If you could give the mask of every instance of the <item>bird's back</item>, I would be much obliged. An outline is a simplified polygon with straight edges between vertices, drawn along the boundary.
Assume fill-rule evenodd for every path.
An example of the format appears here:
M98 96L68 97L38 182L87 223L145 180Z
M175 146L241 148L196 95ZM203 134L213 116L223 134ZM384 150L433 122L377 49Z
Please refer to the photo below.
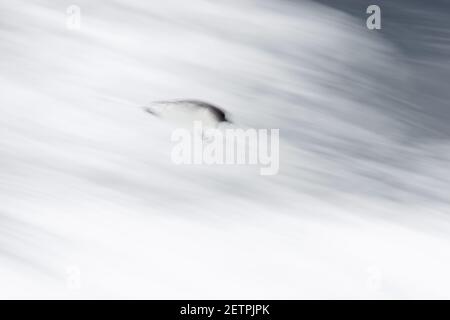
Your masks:
M215 127L221 122L227 121L225 113L219 108L211 104L202 101L194 100L178 100L176 101L169 101L153 102L146 110L151 113L168 121L182 125L191 125L195 121L200 121L204 126Z

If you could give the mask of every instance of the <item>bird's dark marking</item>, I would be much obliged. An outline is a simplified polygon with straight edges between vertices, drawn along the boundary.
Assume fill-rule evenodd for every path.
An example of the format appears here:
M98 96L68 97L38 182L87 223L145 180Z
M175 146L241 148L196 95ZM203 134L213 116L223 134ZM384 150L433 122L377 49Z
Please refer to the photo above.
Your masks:
M149 108L147 107L143 107L143 110L148 113L152 114L154 116L158 116L156 113Z
M227 118L227 117L224 111L218 107L209 103L197 100L182 100L184 101L179 101L180 103L189 102L187 103L192 103L200 107L208 109L212 111L219 123L220 122L230 122Z

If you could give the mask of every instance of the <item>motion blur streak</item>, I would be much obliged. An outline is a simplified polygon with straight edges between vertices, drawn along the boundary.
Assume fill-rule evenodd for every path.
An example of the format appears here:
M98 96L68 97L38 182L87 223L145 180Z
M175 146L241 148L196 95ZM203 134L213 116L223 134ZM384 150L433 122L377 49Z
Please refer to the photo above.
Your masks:
M442 1L318 1L246 0L84 1L0 1L0 297L7 298L441 298L450 298L450 142L450 90L450 4ZM217 104L230 113L233 122L249 128L280 128L280 173L275 176L260 176L255 166L176 166L170 162L170 128L144 113L140 107L151 100L199 99ZM382 11L382 30L367 30L365 7L378 2ZM77 5L81 11L80 30L66 28L68 6Z

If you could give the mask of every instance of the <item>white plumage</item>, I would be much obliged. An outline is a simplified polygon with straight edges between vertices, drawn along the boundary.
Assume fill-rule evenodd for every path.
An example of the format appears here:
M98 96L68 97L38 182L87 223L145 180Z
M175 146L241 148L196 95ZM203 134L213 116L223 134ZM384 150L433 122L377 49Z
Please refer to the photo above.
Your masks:
M218 128L221 123L229 123L229 122L224 112L219 108L211 104L202 101L194 100L176 100L174 101L164 101L152 102L147 106L143 107L145 111L164 120L183 127L191 127L195 121L200 121L204 128Z

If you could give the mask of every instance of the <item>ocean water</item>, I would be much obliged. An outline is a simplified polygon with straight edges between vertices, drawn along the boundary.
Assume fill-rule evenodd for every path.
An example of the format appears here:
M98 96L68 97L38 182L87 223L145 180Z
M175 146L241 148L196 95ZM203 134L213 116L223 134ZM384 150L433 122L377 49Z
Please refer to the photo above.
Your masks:
M448 1L380 1L382 30L368 30L366 24L368 1L288 1L272 0L192 1L0 1L0 298L157 298L161 299L450 298L450 162L449 123L450 37ZM141 106L153 100L201 99L221 106L239 127L280 129L280 172L274 176L261 176L256 166L175 166L171 161L171 130L166 123L143 112Z

